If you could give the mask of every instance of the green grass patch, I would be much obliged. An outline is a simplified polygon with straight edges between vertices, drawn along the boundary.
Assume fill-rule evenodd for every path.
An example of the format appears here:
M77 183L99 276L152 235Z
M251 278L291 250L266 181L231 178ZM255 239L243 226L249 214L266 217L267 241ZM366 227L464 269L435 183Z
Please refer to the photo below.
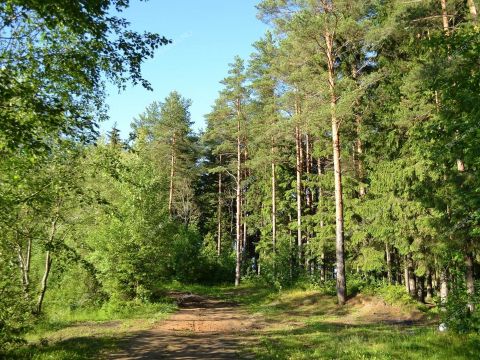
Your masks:
M10 351L7 355L7 359L18 360L22 359L41 360L76 360L101 359L104 354L113 351L117 348L119 339L115 336L87 336L83 337L76 337L54 342L55 343L32 344Z
M303 327L290 330L270 331L265 335L261 335L257 344L249 350L254 353L256 359L411 359L472 359L477 358L480 351L480 338L476 335L461 336L448 333L440 333L432 328L376 325L351 325L335 324L315 321L307 324Z
M98 308L83 308L77 309L47 308L45 314L39 319L30 332L26 335L27 345L12 349L6 354L6 358L13 359L92 359L101 358L102 354L113 351L127 334L137 331L148 329L156 322L166 317L178 307L172 302L147 303L133 302L107 303Z
M319 290L305 290L301 288L270 293L255 303L250 304L249 309L262 315L268 327L257 333L257 341L246 349L257 359L391 359L476 359L480 351L480 338L479 334L459 335L452 332L442 333L436 330L436 324L397 325L380 323L356 323L344 322L345 317L354 313L356 308L349 305L340 308L336 303L336 297ZM391 303L402 307L406 311L414 307L411 302L398 298L397 289L387 289L387 296L393 292Z

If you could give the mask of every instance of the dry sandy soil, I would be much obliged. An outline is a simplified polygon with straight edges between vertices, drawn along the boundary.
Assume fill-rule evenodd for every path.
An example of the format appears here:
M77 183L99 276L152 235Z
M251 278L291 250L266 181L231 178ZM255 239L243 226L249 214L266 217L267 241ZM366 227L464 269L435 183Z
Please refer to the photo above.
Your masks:
M120 359L124 360L143 359L241 359L253 358L241 352L242 347L246 342L253 341L252 331L260 327L260 319L245 312L239 308L237 304L224 302L190 294L172 293L180 306L180 310L165 320L157 324L150 330L134 334L123 342L119 351L109 356L110 359Z

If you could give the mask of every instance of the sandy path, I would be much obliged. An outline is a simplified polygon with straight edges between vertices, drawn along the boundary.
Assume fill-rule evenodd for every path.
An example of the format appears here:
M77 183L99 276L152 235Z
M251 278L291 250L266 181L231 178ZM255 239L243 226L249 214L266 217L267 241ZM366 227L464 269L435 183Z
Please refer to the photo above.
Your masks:
M109 359L120 359L124 360L143 359L237 359L254 358L241 353L242 345L253 340L251 333L254 329L259 327L259 320L241 310L237 305L194 295L177 294L173 294L177 299L181 309L167 319L157 324L150 330L134 334L124 341L119 352L109 355Z

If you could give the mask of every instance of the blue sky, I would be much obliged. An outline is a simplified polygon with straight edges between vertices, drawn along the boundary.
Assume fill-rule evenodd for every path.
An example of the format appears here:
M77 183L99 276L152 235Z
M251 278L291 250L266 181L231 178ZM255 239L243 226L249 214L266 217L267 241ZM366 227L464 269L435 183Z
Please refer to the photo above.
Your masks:
M156 100L161 101L174 89L192 101L191 114L197 130L204 127L204 115L209 112L221 86L218 82L227 76L228 64L232 62L235 54L247 59L253 51L251 44L261 38L267 29L266 25L257 19L255 6L259 0L150 0L146 2L132 0L130 8L122 14L132 23L132 28L138 31L146 30L159 33L173 40L173 44L160 48L157 52L155 58L146 62L143 68L143 74L152 84L154 91L150 92L138 86L129 88L119 94L115 87L109 85L107 103L110 107L110 121L101 124L102 132L108 131L115 121L125 138L129 133L131 120L143 111L147 105Z

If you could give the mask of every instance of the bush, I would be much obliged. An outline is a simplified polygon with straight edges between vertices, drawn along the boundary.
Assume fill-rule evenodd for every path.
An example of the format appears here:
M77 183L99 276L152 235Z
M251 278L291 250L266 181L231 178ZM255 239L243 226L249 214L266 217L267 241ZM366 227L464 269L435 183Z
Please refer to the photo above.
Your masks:
M30 304L26 300L22 290L17 283L17 278L12 265L0 258L0 269L3 269L0 273L0 354L8 348L23 341L21 337L28 329L32 321L31 310Z
M417 304L417 301L410 296L406 291L404 285L394 285L388 284L390 285L386 285L380 286L376 288L376 294L382 298L386 302L391 305L395 304L406 305L410 305Z
M454 288L449 292L446 304L441 304L439 300L437 300L438 305L441 310L440 313L442 322L446 324L448 329L458 333L462 333L475 332L480 333L480 298L478 290L473 298L469 299L466 293L466 288L460 283L461 285ZM471 313L468 307L469 302L473 303L475 310ZM479 284L477 283L476 290Z

